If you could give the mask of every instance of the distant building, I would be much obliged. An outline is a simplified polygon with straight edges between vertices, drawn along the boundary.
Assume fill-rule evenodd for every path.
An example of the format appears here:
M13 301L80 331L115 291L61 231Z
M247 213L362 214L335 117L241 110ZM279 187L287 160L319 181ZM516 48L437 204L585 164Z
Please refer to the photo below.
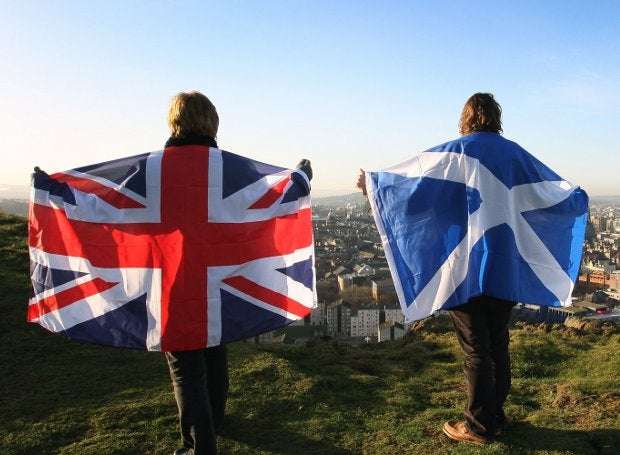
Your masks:
M384 307L382 311L384 314L384 322L396 322L404 324L404 315L400 307L392 308L388 308Z
M372 295L374 300L378 301L383 298L386 297L396 296L395 288L391 279L386 279L384 280L372 281Z
M372 337L376 336L377 330L380 324L385 322L390 323L404 323L404 316L400 308L379 308L375 306L356 309L357 311L353 310L351 318L351 337Z
M326 321L328 334L334 336L343 336L347 337L351 336L351 305L348 303L341 300L326 305Z
M363 286L368 284L368 278L365 276L359 276L356 274L353 273L349 274L343 274L338 276L338 285L340 292L353 286Z
M393 322L385 322L379 325L377 332L377 341L380 342L400 339L404 338L405 334L405 328L403 324L397 322Z
M319 302L316 308L313 309L310 316L310 324L313 326L319 326L327 324L325 320L326 314L326 303Z
M376 255L377 254L373 251L360 250L357 255L359 259L373 259Z
M375 336L377 328L380 322L380 309L375 307L376 308L363 308L353 312L351 319L351 328L350 332L352 337L358 337Z
M257 336L254 339L256 344L279 344L283 342L285 337L283 333L278 334L277 331L272 331L270 332L264 333Z
M371 276L375 274L375 269L372 267L366 264L356 264L353 269L356 276L362 277L366 277Z
M606 290L598 290L593 293L592 298L592 302L596 303L605 304L609 306L620 305L620 293L615 289L611 288Z
M349 271L346 267L342 266L338 266L333 270L326 273L324 277L326 279L333 277L338 277L343 274L345 274Z
M353 282L353 279L354 275L352 274L342 274L344 275L339 275L337 279L338 283L338 287L340 291L342 291L352 286Z
M566 307L546 307L546 312L544 322L551 323L556 323L563 324L567 318L579 318L585 316L590 312L585 308L578 307L572 306Z
M607 296L607 303L610 303L616 306L620 306L620 290L616 288L611 288L604 292ZM620 273L619 276L620 278Z

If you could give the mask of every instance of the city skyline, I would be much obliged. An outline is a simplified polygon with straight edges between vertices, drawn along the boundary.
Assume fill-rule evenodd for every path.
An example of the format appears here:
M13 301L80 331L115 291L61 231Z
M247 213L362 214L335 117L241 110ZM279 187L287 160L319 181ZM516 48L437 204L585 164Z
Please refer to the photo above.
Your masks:
M311 159L315 170L313 194L319 196L353 193L357 168L382 169L457 135L458 116L464 100L475 91L492 91L503 106L505 136L518 142L564 178L585 188L591 196L620 195L619 162L613 140L620 115L620 59L614 21L620 12L618 3L604 2L589 10L573 2L531 2L523 8L482 1L477 9L466 3L392 2L388 4L305 2L293 6L283 2L212 3L186 2L182 4L102 2L85 4L69 1L58 3L6 3L6 24L0 32L5 69L0 91L5 107L0 116L4 131L5 157L0 173L0 184L27 186L30 172L35 164L51 172L163 148L167 132L165 120L169 99L180 90L198 89L211 97L220 114L219 144L222 148L269 163L292 167L303 157Z

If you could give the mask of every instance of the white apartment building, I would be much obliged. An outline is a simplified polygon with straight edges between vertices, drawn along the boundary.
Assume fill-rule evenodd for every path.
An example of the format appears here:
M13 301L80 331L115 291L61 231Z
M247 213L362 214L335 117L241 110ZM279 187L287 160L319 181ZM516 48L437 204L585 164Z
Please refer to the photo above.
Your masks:
M377 309L358 309L357 314L351 315L351 337L358 337L375 336L379 323L380 313L380 309L376 308Z
M400 308L397 308L393 309L386 309L384 310L385 314L385 322L394 322L404 324L404 315L401 309Z
M373 308L367 308L359 309L356 314L355 311L351 317L351 337L359 337L376 336L378 327L381 322L396 323L404 324L404 316L402 312L399 308L395 309L384 309L377 307ZM380 317L382 312L384 314L384 318Z

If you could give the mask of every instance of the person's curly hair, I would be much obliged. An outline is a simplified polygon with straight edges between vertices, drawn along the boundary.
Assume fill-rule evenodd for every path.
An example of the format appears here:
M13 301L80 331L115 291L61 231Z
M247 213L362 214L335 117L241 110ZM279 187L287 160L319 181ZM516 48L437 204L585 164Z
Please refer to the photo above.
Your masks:
M459 128L460 134L465 135L480 131L499 133L503 132L502 128L501 115L502 111L501 107L494 98L493 94L487 93L476 93L468 98L464 106L461 115L459 123Z

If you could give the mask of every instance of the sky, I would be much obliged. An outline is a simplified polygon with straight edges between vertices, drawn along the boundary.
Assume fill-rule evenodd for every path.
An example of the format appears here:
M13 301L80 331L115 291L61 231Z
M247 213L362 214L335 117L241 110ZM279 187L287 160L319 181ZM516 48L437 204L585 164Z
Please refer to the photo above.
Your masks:
M615 140L620 121L620 2L514 1L248 1L14 1L0 0L3 22L0 32L0 128L2 149L0 184L27 185L33 165L52 172L160 149L167 138L166 115L170 98L179 91L196 89L206 94L217 107L220 118L218 141L220 148L273 164L292 168L302 157L312 160L314 171L313 190L316 195L353 193L358 168L379 169L399 162L430 147L458 137L458 118L464 102L474 91L492 92L503 107L504 135L520 144L567 180L583 187L592 195L620 195L620 159Z

